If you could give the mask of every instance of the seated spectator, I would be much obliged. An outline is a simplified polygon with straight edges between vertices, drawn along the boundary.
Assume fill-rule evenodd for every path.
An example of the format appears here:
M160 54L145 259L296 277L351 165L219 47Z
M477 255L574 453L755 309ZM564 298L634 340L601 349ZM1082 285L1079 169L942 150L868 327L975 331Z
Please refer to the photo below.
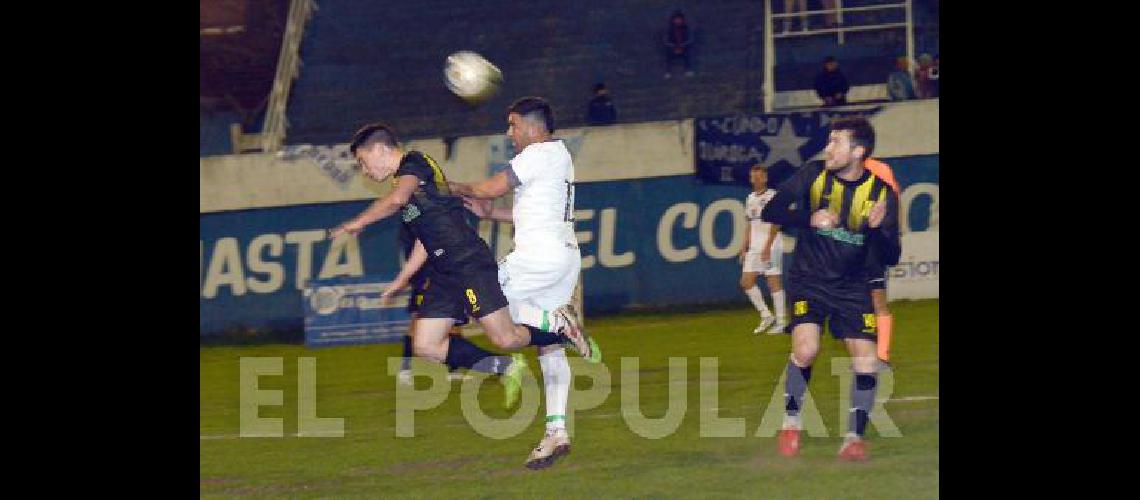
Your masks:
M837 60L831 56L827 56L824 61L824 70L816 77L814 87L820 99L824 101L824 106L839 106L847 104L846 95L849 90L849 85L847 80L839 69Z
M909 72L908 57L901 56L896 59L896 70L889 75L887 84L889 96L892 101L910 100L915 98L915 92L913 80Z
M933 59L929 54L925 53L919 56L918 61L918 67L915 71L915 86L916 94L919 99L924 99L932 97L932 90L930 81L931 69L933 65Z
M933 59L933 63L929 73L928 81L929 83L931 93L930 97L935 98L939 97L939 55L936 54Z
M604 83L598 83L593 87L594 93L594 97L589 101L587 119L588 125L607 125L616 123L616 110L608 91Z
M664 42L666 49L666 70L665 79L672 78L671 68L674 61L679 60L683 62L686 77L692 76L690 51L693 40L692 31L687 23L683 13L678 10L673 13L670 20L670 24L665 35Z

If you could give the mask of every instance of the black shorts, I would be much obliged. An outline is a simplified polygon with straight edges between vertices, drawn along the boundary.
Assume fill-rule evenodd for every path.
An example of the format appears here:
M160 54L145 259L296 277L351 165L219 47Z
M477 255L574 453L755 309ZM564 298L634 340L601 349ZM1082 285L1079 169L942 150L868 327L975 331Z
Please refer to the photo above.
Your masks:
M789 331L799 324L817 324L822 328L829 319L829 328L833 337L837 339L861 339L875 341L877 337L877 324L869 288L865 283L856 283L846 286L825 286L802 280L789 278L786 283L787 295L792 316L789 325Z
M408 313L414 315L418 313L424 300L424 294L430 280L425 279L422 283L413 287L406 309ZM453 318L457 320L455 327L456 326L468 325L469 319L465 314L463 318Z
M429 280L425 279L418 283L415 282L411 283L411 291L406 308L407 312L414 315L418 310L424 299L424 291Z
M469 315L477 319L509 305L498 282L498 270L494 261L488 258L441 270L433 270L425 284L421 300L418 306L418 317L423 318L451 318L464 323Z

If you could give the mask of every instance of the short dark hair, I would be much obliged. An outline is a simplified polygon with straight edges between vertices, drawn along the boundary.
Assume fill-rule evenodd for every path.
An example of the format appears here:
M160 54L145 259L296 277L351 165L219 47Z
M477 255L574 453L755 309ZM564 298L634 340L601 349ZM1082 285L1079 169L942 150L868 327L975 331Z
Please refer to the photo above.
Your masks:
M350 148L350 153L354 156L357 149L361 147L370 146L376 143L380 143L391 148L397 146L397 137L393 129L388 125L381 123L373 123L364 126L355 133L351 141Z
M606 89L606 85L604 83L598 82L600 83L596 83L593 87L593 91L595 92Z
M858 146L863 146L865 150L863 157L865 159L871 157L875 144L875 133L872 126L865 116L856 115L834 119L830 126L830 131L835 131L846 130L850 131L850 139L853 145Z
M764 171L766 174L768 170L768 166L758 163L750 167L750 171L755 171L759 170Z
M837 59L833 56L829 56L831 55L827 56L826 56L823 61L824 63L833 62L837 62Z
M516 113L521 116L537 120L540 119L545 123L546 128L549 133L553 133L555 129L553 113L550 106L547 101L540 97L529 96L518 99L508 107L508 113Z

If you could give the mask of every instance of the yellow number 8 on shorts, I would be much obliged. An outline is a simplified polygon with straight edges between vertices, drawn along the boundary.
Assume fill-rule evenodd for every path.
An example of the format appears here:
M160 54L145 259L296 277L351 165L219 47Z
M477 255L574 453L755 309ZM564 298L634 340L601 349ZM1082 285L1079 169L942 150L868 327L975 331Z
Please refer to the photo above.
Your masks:
M477 299L475 292L471 288L467 288L469 289L466 289L466 295L469 301L472 305L476 305Z
M794 315L799 316L804 316L807 312L808 306L807 301L796 301L794 304Z
M874 331L877 325L876 318L874 314L863 314L864 328Z

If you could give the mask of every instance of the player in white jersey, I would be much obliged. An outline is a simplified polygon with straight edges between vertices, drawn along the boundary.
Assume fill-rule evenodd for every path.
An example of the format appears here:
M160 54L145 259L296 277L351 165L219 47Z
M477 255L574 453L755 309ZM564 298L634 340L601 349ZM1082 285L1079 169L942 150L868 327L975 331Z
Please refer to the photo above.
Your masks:
M746 202L746 217L749 222L749 229L745 234L745 238L740 257L744 265L739 285L762 316L760 322L752 333L759 334L768 330L769 335L785 333L787 322L785 303L785 294L781 285L782 238L779 234L779 226L761 220L760 215L764 207L776 194L775 190L767 188L767 167L757 164L750 169L750 181L753 186L753 192L748 195ZM775 318L765 302L761 289L757 285L757 277L764 273L771 292L776 313Z
M499 281L515 315L526 312L516 305L552 304L555 308L569 303L579 278L581 258L573 226L574 202L574 168L570 154L561 140L552 140L554 129L553 115L548 103L539 97L524 97L508 107L508 134L518 152L507 168L486 180L471 185L451 183L452 191L465 197L468 208L481 217L514 222L514 248L499 264ZM543 438L527 459L526 467L536 469L552 465L557 458L569 452L570 444L565 425L565 417L572 374L563 349L557 345L539 348L539 359L543 375L547 407L546 431ZM583 333L587 346L575 346L587 361L600 362L601 353L595 341ZM512 188L514 192L513 208L492 208L490 200L507 194Z

